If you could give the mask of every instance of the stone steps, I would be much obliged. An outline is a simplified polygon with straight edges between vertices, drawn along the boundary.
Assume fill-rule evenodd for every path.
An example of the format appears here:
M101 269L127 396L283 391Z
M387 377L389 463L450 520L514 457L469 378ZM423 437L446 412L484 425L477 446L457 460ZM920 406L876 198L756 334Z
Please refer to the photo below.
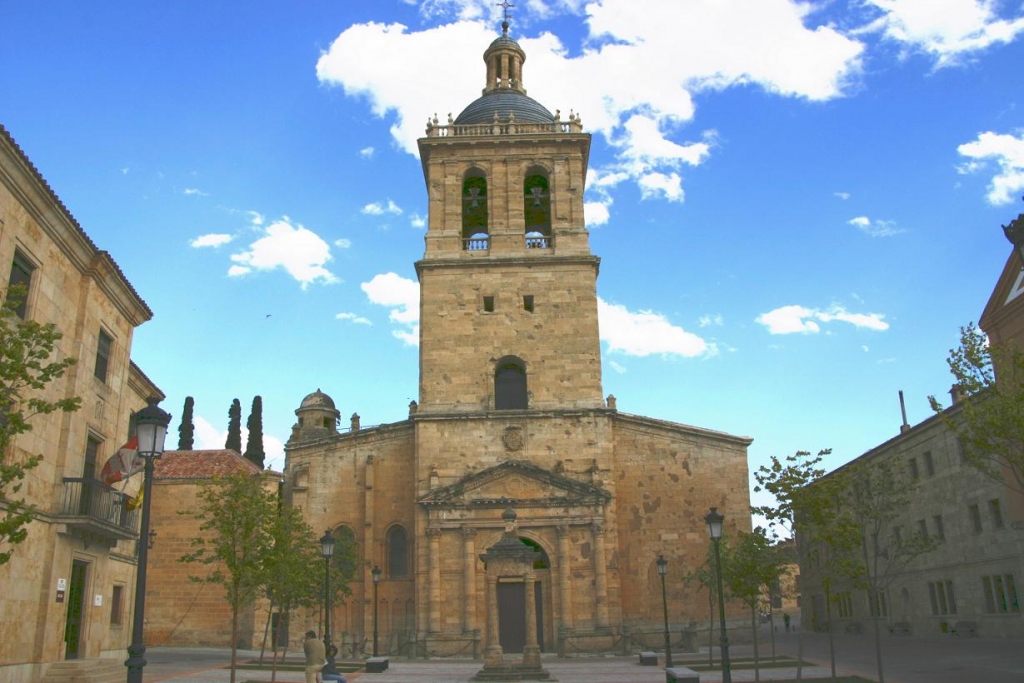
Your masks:
M113 659L95 659L91 660L73 660L51 664L46 671L41 683L123 683L126 677L126 669L122 661Z

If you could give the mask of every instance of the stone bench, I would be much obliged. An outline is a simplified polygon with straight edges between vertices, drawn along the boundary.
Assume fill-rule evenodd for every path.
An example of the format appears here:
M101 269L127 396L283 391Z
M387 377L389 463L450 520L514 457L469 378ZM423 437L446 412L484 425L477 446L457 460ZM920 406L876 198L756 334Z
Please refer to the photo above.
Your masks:
M889 628L889 632L891 635L910 636L910 624L907 622L894 622Z
M656 652L649 651L639 652L639 664L646 666L658 666L658 656Z
M978 637L977 625L976 622L970 621L959 621L955 623L952 631L953 635L965 637Z
M379 657L371 657L366 660L365 669L366 673L382 673L388 669L389 665L389 661L388 657Z
M700 677L698 673L687 667L674 667L665 669L667 683L700 683Z

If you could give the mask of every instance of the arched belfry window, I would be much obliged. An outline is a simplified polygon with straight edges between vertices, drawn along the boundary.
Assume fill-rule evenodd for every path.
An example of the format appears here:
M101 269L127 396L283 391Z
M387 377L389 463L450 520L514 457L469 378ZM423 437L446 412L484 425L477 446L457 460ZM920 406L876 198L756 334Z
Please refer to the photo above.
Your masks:
M409 567L410 549L406 530L398 524L389 529L386 536L387 554L387 574L389 578L407 578L409 574Z
M545 170L540 168L531 168L524 180L524 208L526 248L551 248L551 202L548 175Z
M465 176L462 187L462 234L464 250L487 250L489 246L489 234L487 192L487 179L479 169L471 169Z
M494 384L495 410L512 410L528 408L527 379L525 363L519 358L512 356L507 356L498 361L495 369Z

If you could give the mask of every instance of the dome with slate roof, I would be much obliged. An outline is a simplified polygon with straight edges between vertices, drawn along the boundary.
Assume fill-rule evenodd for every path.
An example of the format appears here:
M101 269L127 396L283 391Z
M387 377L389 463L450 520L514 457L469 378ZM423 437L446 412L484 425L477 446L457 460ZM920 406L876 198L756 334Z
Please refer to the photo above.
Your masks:
M318 388L315 392L308 394L302 401L300 405L300 409L309 408L324 408L332 410L336 409L335 403L331 397Z
M509 24L506 20L502 24L503 34L493 41L484 54L484 60L487 66L487 80L482 96L465 108L453 122L457 125L487 124L497 120L506 121L513 118L517 123L551 123L556 119L548 109L527 95L522 83L522 66L525 61L525 53L516 41L508 35Z

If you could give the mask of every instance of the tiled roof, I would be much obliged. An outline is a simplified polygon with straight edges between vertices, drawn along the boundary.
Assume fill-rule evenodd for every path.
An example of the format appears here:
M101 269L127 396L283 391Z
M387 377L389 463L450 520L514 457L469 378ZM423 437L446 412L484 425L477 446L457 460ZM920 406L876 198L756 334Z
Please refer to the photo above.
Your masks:
M204 479L241 473L257 474L264 471L232 449L214 450L166 451L155 463L155 480L177 479Z

